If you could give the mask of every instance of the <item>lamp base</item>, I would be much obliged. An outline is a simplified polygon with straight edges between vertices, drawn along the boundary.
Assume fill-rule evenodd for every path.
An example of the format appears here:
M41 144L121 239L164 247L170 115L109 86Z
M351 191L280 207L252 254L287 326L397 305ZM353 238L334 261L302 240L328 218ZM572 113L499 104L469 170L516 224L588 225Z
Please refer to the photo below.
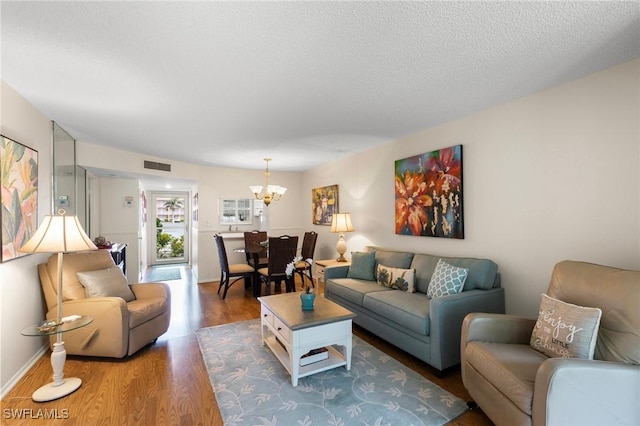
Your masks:
M53 373L53 382L43 386L36 390L32 395L32 399L37 402L44 402L54 400L65 396L77 390L82 385L82 380L78 378L64 378L64 366L66 359L66 351L64 347L64 343L60 337L60 333L58 333L58 342L54 343L51 355L51 362Z
M73 377L71 378L65 378L62 384L56 385L52 382L41 387L32 394L33 401L38 402L46 402L61 398L74 392L82 385L82 379Z
M339 255L339 257L335 260L338 262L347 262L347 260L344 256L347 250L347 245L345 240L344 239L344 234L340 233L338 242L336 246L336 250Z

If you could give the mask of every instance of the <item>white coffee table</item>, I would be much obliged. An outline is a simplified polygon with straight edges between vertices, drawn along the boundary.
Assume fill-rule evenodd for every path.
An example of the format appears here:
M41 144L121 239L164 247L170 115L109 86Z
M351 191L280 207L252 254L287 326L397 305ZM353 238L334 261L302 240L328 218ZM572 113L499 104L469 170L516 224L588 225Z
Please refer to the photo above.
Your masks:
M316 297L314 310L306 311L301 310L300 293L290 293L259 297L261 309L262 340L272 351L291 376L291 382L293 386L297 386L299 378L342 366L350 371L351 365L352 341L352 318L357 315L320 295ZM328 351L328 358L300 367L300 360L301 356L314 349L326 347Z

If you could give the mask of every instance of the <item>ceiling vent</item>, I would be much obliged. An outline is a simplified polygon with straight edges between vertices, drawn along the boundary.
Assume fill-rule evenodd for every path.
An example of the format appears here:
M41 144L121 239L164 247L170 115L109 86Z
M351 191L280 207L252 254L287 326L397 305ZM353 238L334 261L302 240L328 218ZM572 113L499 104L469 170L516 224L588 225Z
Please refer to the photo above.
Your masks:
M144 160L144 167L145 169L156 170L171 172L171 164L161 163L152 161Z

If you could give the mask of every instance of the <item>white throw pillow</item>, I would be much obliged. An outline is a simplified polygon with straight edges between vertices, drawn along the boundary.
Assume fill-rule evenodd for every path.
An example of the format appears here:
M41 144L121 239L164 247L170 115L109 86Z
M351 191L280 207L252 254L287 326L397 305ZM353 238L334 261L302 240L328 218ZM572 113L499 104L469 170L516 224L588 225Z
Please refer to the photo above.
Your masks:
M468 268L462 268L451 265L440 258L432 275L427 292L427 297L430 299L458 293L461 292L468 274Z
M376 276L376 282L380 285L394 289L399 289L411 293L415 292L415 269L407 269L393 268L382 265L377 265Z
M532 334L530 342L531 347L550 357L593 359L602 312L600 308L583 307L558 300L542 294L539 315Z
M121 270L115 266L106 269L100 270L81 272L77 272L77 276L81 284L84 286L87 298L98 297L120 297L127 302L135 300L135 296L128 285L127 281Z

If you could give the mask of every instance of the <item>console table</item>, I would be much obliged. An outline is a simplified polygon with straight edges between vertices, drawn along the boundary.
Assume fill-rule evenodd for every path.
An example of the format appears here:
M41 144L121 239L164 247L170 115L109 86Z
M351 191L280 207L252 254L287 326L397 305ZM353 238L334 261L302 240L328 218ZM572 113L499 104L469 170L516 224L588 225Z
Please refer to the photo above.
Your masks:
M127 243L113 243L112 247L107 249L110 253L113 259L115 264L120 268L126 277L126 253Z

